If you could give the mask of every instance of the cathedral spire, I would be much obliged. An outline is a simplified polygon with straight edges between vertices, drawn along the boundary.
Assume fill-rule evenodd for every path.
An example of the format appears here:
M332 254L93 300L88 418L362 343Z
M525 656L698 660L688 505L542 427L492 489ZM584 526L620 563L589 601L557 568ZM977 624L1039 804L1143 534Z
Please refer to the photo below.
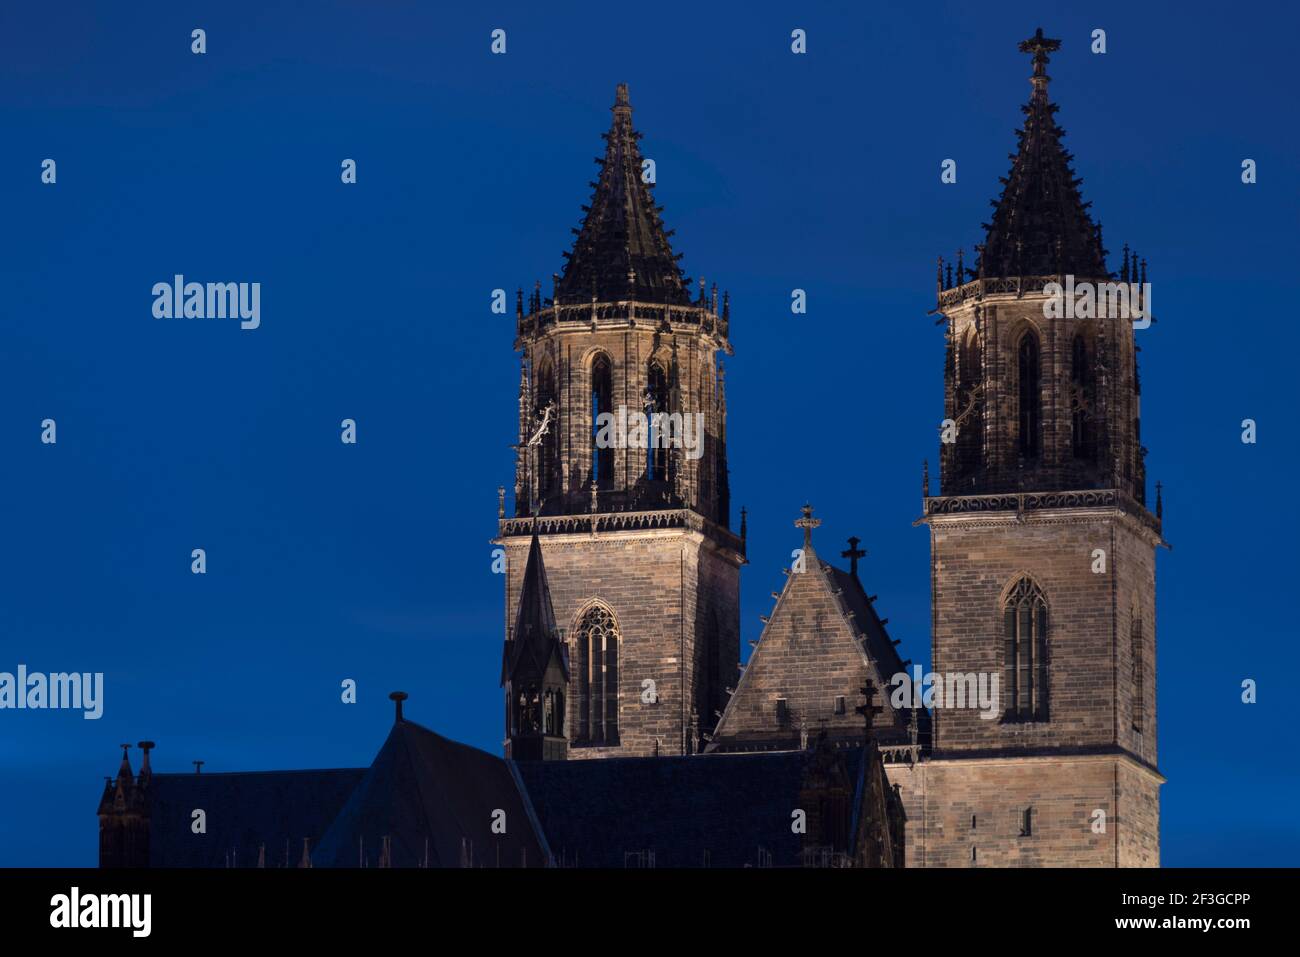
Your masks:
M1099 226L1093 222L1077 188L1080 184L1070 165L1072 156L1059 142L1064 133L1055 123L1056 105L1049 101L1047 66L1050 54L1061 48L1059 40L1044 37L1040 27L1034 36L1020 43L1019 50L1032 55L1031 98L1022 109L1027 119L1017 133L1019 144L1000 199L993 201L995 209L979 259L979 274L987 278L1068 274L1100 279L1107 276Z
M514 629L504 646L501 684L504 688L508 715L507 757L518 760L563 760L567 753L567 735L565 725L567 688L570 676L567 648L557 629L535 519L534 528L523 578Z
M538 533L534 530L527 559L514 628L506 644L501 683L521 679L540 679L547 666L554 645L559 643L559 635L554 616L553 606ZM563 666L567 676L567 661L563 661Z
M572 251L564 254L568 262L556 286L556 303L569 304L634 300L661 304L690 305L691 297L661 219L649 186L643 178L643 160L637 143L640 137L631 124L632 109L626 83L617 85L611 129L605 134L606 148L595 190Z

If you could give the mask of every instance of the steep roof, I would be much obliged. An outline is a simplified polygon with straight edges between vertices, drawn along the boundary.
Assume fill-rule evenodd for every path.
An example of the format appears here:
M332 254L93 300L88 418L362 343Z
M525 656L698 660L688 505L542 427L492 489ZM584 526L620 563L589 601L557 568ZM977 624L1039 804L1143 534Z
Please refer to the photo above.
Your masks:
M368 866L376 866L384 837L391 841L390 867L545 866L548 856L534 829L529 810L506 760L446 738L416 724L399 718L379 752L311 855L315 867L358 867L363 846ZM495 820L503 821L505 833L493 833Z
M856 575L839 569L820 559L807 537L804 545L804 571L791 571L775 607L711 738L710 751L760 750L792 747L805 731L811 736L824 729L836 741L861 741L864 719L853 710L862 702L860 688L868 678L877 690L872 704L883 709L874 720L875 734L883 745L909 741L912 709L890 707L890 678L903 670L903 661ZM929 714L919 709L916 716L919 733L928 732ZM776 699L785 699L785 720L778 717ZM835 713L836 698L845 697L843 713Z
M314 848L366 770L349 769L187 774L154 773L150 781L150 867L257 867L260 849L264 848L266 867L283 866L288 842L288 863L294 867L302 858L304 838ZM205 811L206 834L193 834L193 810Z
M757 754L711 754L680 757L617 758L558 762L521 762L516 765L556 861L563 866L624 868L628 863L624 855L654 851L656 867L701 867L707 850L711 867L741 867L758 865L760 848L769 853L774 866L794 866L800 862L801 836L791 831L791 811L798 807L807 772L816 755L814 751L783 751ZM849 775L861 795L865 748L844 752Z
M565 254L567 262L556 288L556 302L563 304L635 300L647 302L689 305L691 296L668 240L672 231L666 231L649 185L642 178L642 158L638 144L641 135L633 129L627 84L618 84L610 131L604 135L606 148L590 205L583 207L586 215L571 252Z
M1082 277L1106 277L1107 273L1100 224L1094 224L1078 189L1081 183L1070 166L1072 156L1060 143L1065 131L1056 125L1055 115L1058 109L1048 98L1047 54L1060 48L1060 40L1045 38L1040 27L1035 36L1021 43L1020 51L1033 54L1033 90L1029 102L1021 108L1027 118L1017 134L1019 145L999 199L991 201L995 208L991 223L985 224L986 236L980 256L979 270L985 278L1025 275L1073 274Z

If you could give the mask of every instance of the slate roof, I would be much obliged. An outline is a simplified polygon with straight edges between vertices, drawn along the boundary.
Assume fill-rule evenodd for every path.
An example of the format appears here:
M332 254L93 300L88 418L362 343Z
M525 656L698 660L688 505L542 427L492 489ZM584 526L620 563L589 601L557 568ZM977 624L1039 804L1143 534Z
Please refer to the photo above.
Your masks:
M710 867L757 866L760 846L772 855L772 866L797 866L800 862L801 836L791 831L792 811L798 807L804 773L814 756L812 751L776 752L521 763L516 764L557 865L565 866L623 868L637 862L625 856L654 851L655 867L701 867L707 850ZM849 772L860 797L865 751L845 752Z
M670 231L666 231L649 185L642 180L642 158L638 144L641 135L633 129L627 84L618 84L611 128L604 136L607 146L589 206L583 206L586 216L571 251L564 254L568 260L556 287L556 302L563 304L628 301L690 305L690 294L669 242Z
M314 848L365 772L363 768L346 769L188 774L154 773L150 780L150 867L257 867L260 846L264 845L267 868L283 865L287 839L289 863L296 866L302 855L304 837ZM193 810L205 810L206 834L192 833Z
M841 601L846 611L854 613L853 620L858 623L866 639L866 650L870 658L876 663L884 681L888 683L890 677L904 670L903 660L873 604L868 598L857 577L822 560L822 569L841 592ZM928 732L930 716L924 708L917 710L918 729L923 735ZM912 708L906 707L898 710L905 724L910 722ZM887 686L880 689L880 693L887 697L892 689Z
M506 760L444 737L411 721L397 720L384 744L311 855L314 867L357 867L363 850L369 866L377 866L384 837L391 840L391 867L439 867L478 866L543 866L548 859L530 821L530 814ZM505 834L493 833L494 812L504 811Z

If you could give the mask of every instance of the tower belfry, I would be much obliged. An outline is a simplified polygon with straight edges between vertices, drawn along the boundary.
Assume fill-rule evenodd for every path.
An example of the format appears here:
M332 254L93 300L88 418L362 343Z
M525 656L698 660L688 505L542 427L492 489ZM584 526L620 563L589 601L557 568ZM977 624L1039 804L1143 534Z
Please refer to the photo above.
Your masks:
M515 622L534 526L545 560L556 621L570 659L567 700L568 757L691 752L722 706L724 689L734 683L739 656L739 566L744 563L744 541L730 530L725 394L720 357L729 354L730 300L700 280L695 294L679 266L641 152L627 86L619 84L590 201L561 274L554 275L549 298L538 283L530 295L517 297L515 348L522 353L518 406L514 516L499 519L499 541L507 550L506 621Z
M939 263L937 309L946 322L940 490L932 496L926 477L922 516L931 533L933 654L935 672L998 677L997 714L953 706L934 709L931 761L892 773L909 796L909 821L925 820L926 833L907 842L921 851L921 866L969 866L972 861L1004 866L1151 866L1159 864L1159 772L1156 759L1155 672L1155 550L1163 543L1161 517L1146 508L1145 449L1141 446L1137 335L1133 317L1113 308L1074 308L1076 291L1093 288L1099 306L1118 284L1138 277L1126 249L1119 277L1108 270L1101 229L1081 195L1049 92L1048 60L1062 45L1039 30L1018 47L1032 58L1031 91L1011 165L972 270L959 257L956 273ZM1107 818L1105 831L1094 828L1097 809Z

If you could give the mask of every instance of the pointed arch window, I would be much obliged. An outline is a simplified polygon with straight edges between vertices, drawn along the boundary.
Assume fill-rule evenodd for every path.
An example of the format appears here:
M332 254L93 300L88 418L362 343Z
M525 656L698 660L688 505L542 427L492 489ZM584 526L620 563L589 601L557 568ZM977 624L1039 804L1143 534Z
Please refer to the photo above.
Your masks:
M1018 370L1018 453L1024 459L1037 459L1040 452L1041 406L1040 350L1037 335L1031 331L1026 331L1019 341L1017 350Z
M618 688L619 668L619 631L613 615L606 607L596 605L584 614L575 631L578 663L578 728L577 743L596 745L618 744L619 700Z
M614 448L611 429L604 430L607 441L599 442L601 416L613 415L612 400L612 365L608 356L602 353L594 357L591 367L591 399L592 435L591 479L599 489L613 488L614 468Z
M538 485L539 497L544 498L559 491L560 481L559 454L559 407L554 368L549 360L543 360L537 374L535 419L534 428L540 428L544 420L546 430L540 440L537 453ZM551 409L548 419L546 410Z
M664 447L663 440L666 431L657 425L656 414L671 412L668 376L658 361L652 361L648 367L646 405L646 413L650 418L647 446L647 478L656 481L667 481L671 476L670 471L671 459L668 448Z
M1072 450L1075 458L1090 461L1096 459L1096 432L1094 410L1096 399L1094 356L1087 339L1082 332L1073 338L1071 361L1071 374Z
M978 335L972 328L966 337L960 349L954 414L958 423L957 446L959 457L958 468L963 471L972 470L978 466L983 450L982 397L982 366L981 343Z
M1005 702L1004 719L1010 721L1044 721L1048 719L1048 613L1045 597L1038 585L1028 578L1020 578L1008 593L1003 607L1004 621L1004 659L1002 696Z

